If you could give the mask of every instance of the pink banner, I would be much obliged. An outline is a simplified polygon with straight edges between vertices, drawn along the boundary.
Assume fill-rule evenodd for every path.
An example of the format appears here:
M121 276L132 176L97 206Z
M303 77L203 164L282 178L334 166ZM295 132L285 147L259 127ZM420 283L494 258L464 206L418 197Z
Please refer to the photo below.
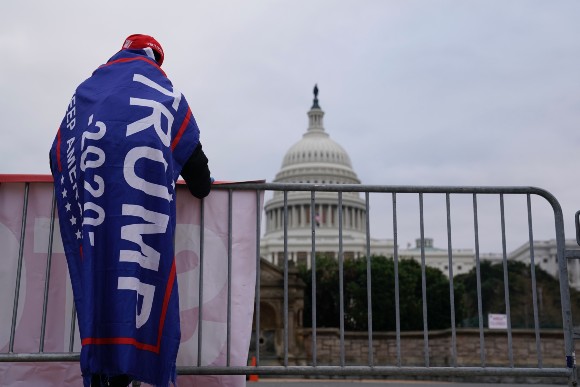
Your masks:
M176 241L176 260L178 279L182 338L178 358L178 366L198 366L198 346L201 345L201 366L225 366L227 362L228 238L228 221L229 195L227 190L214 190L204 201L203 238L203 301L199 299L200 266L201 201L192 197L184 186L178 187ZM41 331L51 222L52 182L38 178L16 179L0 175L0 311L0 353L9 353L21 239L23 234L21 273L13 348L13 353L39 353L41 346ZM257 207L255 191L235 191L232 195L231 271L232 275L231 294L230 366L246 366L253 317L256 265L256 213L262 209L263 195ZM71 326L73 299L57 218L52 248L44 346L43 352L68 352L71 344ZM77 386L82 384L79 363L0 363L0 382L2 386L30 385L39 386ZM179 376L178 383L189 386L245 386L245 376ZM24 233L21 229L26 184L21 181L30 181ZM80 341L77 328L74 333L73 352L80 352ZM200 304L203 320L199 321ZM200 326L203 333L198 343Z

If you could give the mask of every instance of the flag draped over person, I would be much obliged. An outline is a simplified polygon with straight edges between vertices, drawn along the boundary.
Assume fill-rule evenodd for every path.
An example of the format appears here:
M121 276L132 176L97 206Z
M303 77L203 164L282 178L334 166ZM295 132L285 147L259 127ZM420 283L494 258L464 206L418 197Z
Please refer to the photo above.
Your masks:
M126 386L133 379L159 386L167 386L176 379L176 358L180 341L179 308L174 251L174 233L176 225L175 183L185 165L200 151L199 131L185 98L174 87L159 66L163 61L163 51L155 40L144 35L135 35L128 38L122 49L77 88L69 104L50 151L50 158L62 238L72 283L82 345L80 364L85 386L95 383L95 374L107 381L122 376ZM200 198L209 193L209 174L206 157L201 153L205 161L203 193L196 195L188 181L191 192Z

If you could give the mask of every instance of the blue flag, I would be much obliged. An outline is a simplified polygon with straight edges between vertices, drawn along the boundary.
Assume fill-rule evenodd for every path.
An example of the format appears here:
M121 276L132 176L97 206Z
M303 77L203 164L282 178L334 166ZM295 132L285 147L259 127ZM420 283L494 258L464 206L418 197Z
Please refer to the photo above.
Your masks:
M185 98L176 90L160 68L140 51L123 50L118 53L77 88L71 100L50 151L60 227L72 284L82 344L81 365L85 386L89 386L91 374L114 375L126 374L137 380L158 386L168 386L176 377L176 358L180 340L179 307L174 253L175 207L175 183L183 166L199 142L199 131Z

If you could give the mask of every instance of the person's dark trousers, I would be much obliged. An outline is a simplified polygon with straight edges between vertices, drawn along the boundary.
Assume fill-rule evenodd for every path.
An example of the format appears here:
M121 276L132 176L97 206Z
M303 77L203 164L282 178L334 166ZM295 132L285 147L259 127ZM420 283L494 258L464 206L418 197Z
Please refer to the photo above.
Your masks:
M98 374L93 374L91 380L91 387L126 387L132 382L132 378L127 375L119 375L108 377L104 375Z

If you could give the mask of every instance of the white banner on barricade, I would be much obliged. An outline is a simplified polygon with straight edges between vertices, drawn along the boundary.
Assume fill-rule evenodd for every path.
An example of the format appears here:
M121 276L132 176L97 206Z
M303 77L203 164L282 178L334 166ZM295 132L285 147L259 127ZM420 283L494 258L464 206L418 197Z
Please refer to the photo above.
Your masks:
M175 251L180 301L181 343L178 355L178 366L227 366L228 280L228 262L231 257L231 295L230 366L247 366L253 316L257 253L256 248L257 235L256 218L263 205L263 195L256 201L256 191L234 191L231 195L231 251L229 244L229 190L214 190L203 202L203 224L201 217L201 201L191 196L183 185L178 189ZM13 345L13 353L38 353L41 347L42 319L51 222L52 182L30 182L24 233L22 220L26 183L0 180L0 328L0 353L9 353L19 258L22 245L22 260ZM80 341L77 329L71 324L73 300L66 262L56 217L52 249L43 352L68 352L71 344L71 329L75 329L73 351L80 352ZM32 385L39 387L60 386L79 386L82 382L79 363L0 363L1 386ZM245 376L178 376L178 384L193 386L245 386ZM203 272L201 274L200 245L203 226ZM203 278L203 300L199 298L200 274ZM198 347L201 343L201 358L198 363ZM202 332L200 344L199 328Z

